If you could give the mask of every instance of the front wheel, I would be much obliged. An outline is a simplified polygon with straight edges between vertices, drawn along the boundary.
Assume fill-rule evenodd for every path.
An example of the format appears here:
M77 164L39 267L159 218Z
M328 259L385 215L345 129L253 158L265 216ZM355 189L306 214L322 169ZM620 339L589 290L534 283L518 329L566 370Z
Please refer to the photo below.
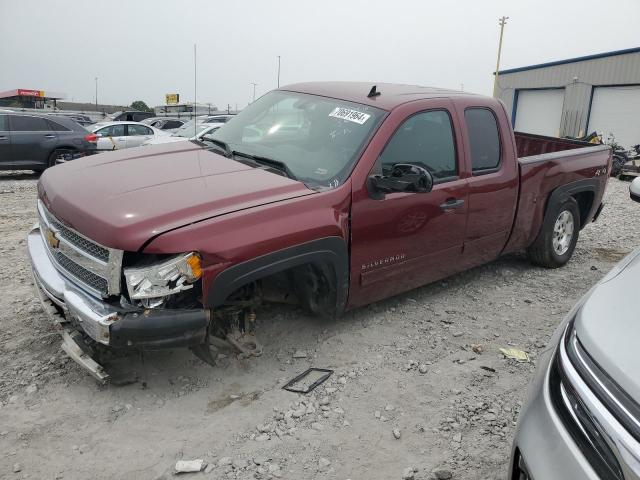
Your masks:
M529 247L528 252L531 261L535 264L549 268L559 268L568 262L572 255L578 239L580 227L580 217L578 205L574 198L570 197L560 203L550 207L546 214L539 234L533 244Z

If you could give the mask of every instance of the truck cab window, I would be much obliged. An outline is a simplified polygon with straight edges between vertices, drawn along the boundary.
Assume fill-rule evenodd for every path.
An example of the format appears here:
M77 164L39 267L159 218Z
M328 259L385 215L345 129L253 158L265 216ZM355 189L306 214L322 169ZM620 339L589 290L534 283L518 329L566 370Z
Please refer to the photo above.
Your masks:
M394 134L382 153L381 158L383 173L389 172L395 164L413 164L427 169L432 175L435 181L447 179L457 176L456 154L451 121L449 114L441 110L418 113L406 120Z
M489 109L483 108L470 108L465 110L465 121L469 137L470 149L472 164L472 171L477 174L483 173L496 170L500 164L500 154L501 150L499 133L496 119L493 113Z

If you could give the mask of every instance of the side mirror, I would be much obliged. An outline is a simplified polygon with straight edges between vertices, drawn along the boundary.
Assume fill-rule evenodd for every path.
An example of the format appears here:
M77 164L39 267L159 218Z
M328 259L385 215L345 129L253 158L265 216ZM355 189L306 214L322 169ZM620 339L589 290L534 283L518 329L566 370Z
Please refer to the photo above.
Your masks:
M640 203L640 177L636 177L632 182L629 188L630 194L630 198L635 201Z
M206 134L205 134L200 137L202 140L213 141L216 139L211 135L213 134L208 133Z
M383 199L385 193L402 192L429 193L433 187L433 178L430 172L424 168L419 166L408 164L395 164L390 174L386 176L382 175L373 175L369 177L367 185L370 195L373 199Z

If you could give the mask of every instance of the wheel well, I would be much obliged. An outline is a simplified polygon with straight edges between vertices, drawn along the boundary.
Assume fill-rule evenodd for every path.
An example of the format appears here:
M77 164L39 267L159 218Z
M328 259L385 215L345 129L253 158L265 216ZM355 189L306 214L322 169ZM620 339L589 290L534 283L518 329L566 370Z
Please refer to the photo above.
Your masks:
M336 304L337 282L334 266L327 262L319 260L294 266L262 277L254 278L251 282L241 285L224 299L222 305L236 305L240 302L256 306L263 301L269 302L301 305L311 313L323 316L334 316L337 312Z
M236 292L242 287L259 282L264 283L265 279L279 276L294 277L294 285L297 279L299 283L298 287L302 287L302 280L321 281L318 285L322 285L325 289L329 288L333 294L334 304L333 310L339 315L345 308L348 293L349 279L349 259L346 243L340 236L322 238L290 247L251 259L228 268L217 275L205 294L204 304L212 308L222 305Z
M593 206L594 194L592 191L581 191L583 192L578 192L572 195L577 202L580 214L580 225L581 229L585 226L589 214Z

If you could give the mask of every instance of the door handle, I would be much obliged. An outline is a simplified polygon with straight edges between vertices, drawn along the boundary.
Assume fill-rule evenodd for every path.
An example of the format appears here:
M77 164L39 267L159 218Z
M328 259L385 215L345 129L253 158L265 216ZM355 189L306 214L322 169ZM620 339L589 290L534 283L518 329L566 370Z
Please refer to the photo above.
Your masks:
M0 136L0 140L6 140L9 139L5 136Z
M56 136L52 134L48 134L43 137L51 139L56 137Z
M461 208L464 204L464 200L452 198L450 198L444 203L440 205L440 208L445 211L453 209Z

